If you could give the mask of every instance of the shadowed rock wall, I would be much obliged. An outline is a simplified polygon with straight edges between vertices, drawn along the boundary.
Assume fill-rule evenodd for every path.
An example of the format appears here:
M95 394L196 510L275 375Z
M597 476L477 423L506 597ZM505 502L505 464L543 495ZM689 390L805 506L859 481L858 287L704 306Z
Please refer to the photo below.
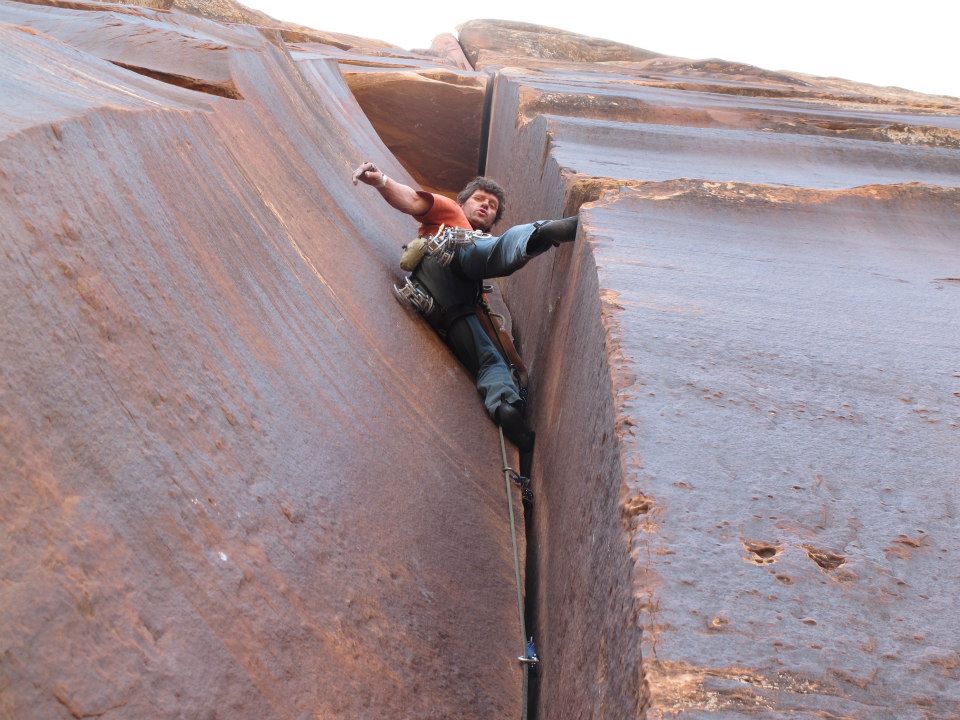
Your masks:
M31 29L20 4L1 3L0 45L0 246L3 251L0 400L0 617L0 717L11 718L125 717L129 718L514 717L520 714L515 592L497 439L471 384L432 333L389 298L398 248L412 230L374 192L349 184L350 171L362 157L380 157L391 176L411 181L378 140L332 63L312 63L306 79L287 55L250 28L226 28L188 16L130 9L106 24L144 42L135 64L144 69L178 63L177 75L230 82L242 100L188 90L112 65L114 42L95 43L96 31L84 23L82 50L58 39L62 27L74 32L91 12L48 9L43 29ZM193 40L205 34L213 62Z
M960 632L948 608L957 589L957 440L960 433L958 247L960 105L957 101L763 71L740 65L660 59L611 66L573 63L571 56L497 74L486 172L505 183L510 201L504 224L571 213L585 201L578 241L508 281L505 289L530 368L537 431L534 534L539 560L540 718L591 717L954 717L960 714Z
M385 144L416 180L423 189L455 196L479 171L482 122L487 83L487 77L480 73L441 69L428 69L415 72L344 66L343 70L347 82L356 99Z

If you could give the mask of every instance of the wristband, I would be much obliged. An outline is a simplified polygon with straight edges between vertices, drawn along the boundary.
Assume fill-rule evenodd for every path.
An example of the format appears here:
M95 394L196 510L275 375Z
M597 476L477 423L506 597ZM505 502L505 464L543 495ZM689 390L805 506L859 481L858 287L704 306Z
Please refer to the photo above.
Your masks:
M382 178L380 183L379 183L375 186L379 189L383 189L386 186L388 178L385 174L381 173Z

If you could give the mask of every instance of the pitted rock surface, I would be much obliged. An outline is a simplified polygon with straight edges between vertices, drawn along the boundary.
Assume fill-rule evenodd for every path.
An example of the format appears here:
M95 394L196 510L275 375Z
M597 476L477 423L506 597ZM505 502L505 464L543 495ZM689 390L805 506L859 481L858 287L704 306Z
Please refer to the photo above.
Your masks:
M511 202L505 223L570 214L583 204L578 241L504 287L532 374L537 433L534 532L541 653L539 718L564 718L573 706L585 717L749 717L952 718L960 714L960 630L948 608L957 589L956 471L960 464L960 388L957 261L960 101L778 73L727 63L658 59L612 66L555 62L501 71L496 78L487 171L504 182Z

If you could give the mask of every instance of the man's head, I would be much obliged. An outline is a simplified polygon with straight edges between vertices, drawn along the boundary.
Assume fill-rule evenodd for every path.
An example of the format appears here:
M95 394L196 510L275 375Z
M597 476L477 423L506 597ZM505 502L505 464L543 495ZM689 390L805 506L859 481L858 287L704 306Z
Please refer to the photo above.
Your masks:
M467 219L475 230L489 231L495 223L499 221L505 208L505 194L503 188L496 182L488 178L480 176L469 182L459 194L456 200L461 206Z

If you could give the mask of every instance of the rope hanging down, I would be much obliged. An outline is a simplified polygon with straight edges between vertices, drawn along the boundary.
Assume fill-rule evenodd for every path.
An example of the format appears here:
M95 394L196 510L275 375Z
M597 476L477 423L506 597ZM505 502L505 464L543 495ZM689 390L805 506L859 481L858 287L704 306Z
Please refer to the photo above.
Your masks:
M527 720L529 668L539 662L532 636L527 638L526 631L524 606L518 549L516 527L511 485L513 481L513 475L519 477L508 464L504 434L501 427L499 433L502 457L502 462L509 515L516 583L522 654L518 659L522 667L522 720Z

